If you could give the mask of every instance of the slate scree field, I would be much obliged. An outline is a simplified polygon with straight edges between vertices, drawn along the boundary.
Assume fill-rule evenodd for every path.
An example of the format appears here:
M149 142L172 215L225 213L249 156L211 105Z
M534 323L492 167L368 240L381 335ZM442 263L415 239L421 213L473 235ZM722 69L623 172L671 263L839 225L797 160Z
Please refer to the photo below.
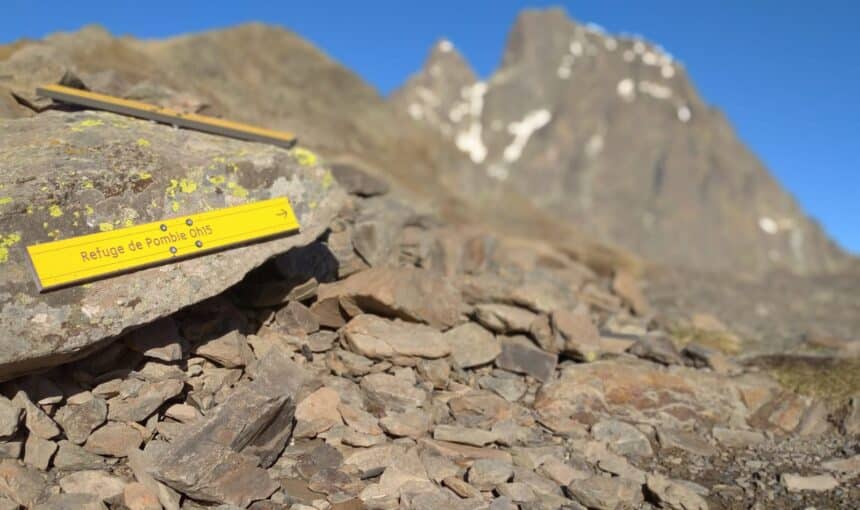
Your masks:
M161 40L115 37L97 26L0 47L0 509L455 509L850 509L860 503L860 263L829 240L737 136L726 117L700 97L681 63L651 41L610 34L553 9L523 11L510 31L500 67L485 80L478 77L451 41L440 40L404 86L387 98L294 33L259 23ZM285 196L301 228L296 233L44 292L34 282L28 246L184 218ZM34 91L58 82L67 87L298 135L297 145L245 141L48 99Z

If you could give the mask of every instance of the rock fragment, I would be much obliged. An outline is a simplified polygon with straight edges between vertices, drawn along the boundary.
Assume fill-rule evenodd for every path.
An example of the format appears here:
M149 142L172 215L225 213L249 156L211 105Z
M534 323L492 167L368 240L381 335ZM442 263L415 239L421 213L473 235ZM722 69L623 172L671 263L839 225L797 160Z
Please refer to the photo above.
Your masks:
M833 459L822 463L821 467L825 470L833 472L845 474L849 477L855 476L860 473L860 454L848 458L840 459Z
M183 381L172 379L145 384L133 395L127 398L115 397L108 402L108 418L115 421L140 422L146 419L151 415L163 404L181 393L184 386Z
M81 404L74 404L68 403L57 411L56 419L65 433L67 438L73 442L79 444L84 443L91 433L95 429L103 424L107 418L108 412L108 408L107 404L103 399L95 397Z
M612 282L612 289L637 315L642 316L648 315L651 310L649 305L638 283L633 275L626 271L617 271Z
M469 483L480 490L493 490L498 486L507 482L513 477L513 470L511 466L500 462L488 459L479 459L474 462L469 469L467 477Z
M426 401L427 395L423 390L416 388L414 384L406 380L388 374L378 373L374 373L364 377L361 382L361 388L374 395L387 406L393 406L402 408L419 407Z
M575 480L582 480L591 477L592 473L583 469L579 469L556 458L550 458L540 465L539 472L554 481L560 486L566 486Z
M427 434L432 421L430 416L425 411L418 410L397 414L389 415L379 420L379 425L390 435L397 437L403 437L418 438Z
M727 374L736 371L738 367L722 353L715 349L693 343L685 346L682 351L682 355L689 359L693 366L700 367L707 367L720 374Z
M600 334L589 314L587 308L579 307L575 310L571 311L564 309L554 311L551 315L551 324L559 345L559 351L578 360L589 362L596 360L600 353Z
M752 430L745 430L728 428L715 426L712 430L712 434L718 443L730 448L743 448L761 443L765 440L765 436L760 432Z
M666 365L678 365L683 364L683 360L675 345L668 337L661 335L647 334L639 338L627 351L636 356Z
M195 346L193 350L195 354L208 359L221 366L228 368L237 368L245 366L254 360L253 352L247 342L246 337L237 331L233 330L219 337L204 342Z
M659 502L660 507L675 510L708 510L708 506L706 501L701 496L685 485L669 479L664 476L657 474L648 474L646 486L648 492Z
M498 435L493 432L480 429L448 425L438 425L434 428L433 435L433 439L458 443L481 447L494 442L498 439Z
M26 440L24 448L24 463L43 471L46 471L58 447L53 441L43 439L31 433Z
M657 438L661 448L677 448L696 455L707 457L715 455L718 453L715 447L711 445L708 441L695 433L677 429L657 427Z
M634 426L617 420L603 420L592 426L591 433L595 439L606 442L611 450L621 455L633 455L647 457L652 455L653 451L649 440L641 431Z
M493 362L501 352L501 345L491 332L474 323L466 323L450 330L444 334L444 340L450 347L454 363L461 368L470 368L487 364Z
M323 387L314 392L298 403L295 413L295 417L297 421L296 433L297 437L312 437L329 429L334 425L342 423L341 416L338 410L340 396L334 389Z
M816 492L823 492L833 490L839 486L839 482L832 475L828 474L808 476L802 476L797 474L787 473L783 473L780 478L781 482L786 489L791 492L811 491Z
M514 402L520 399L527 391L527 387L522 377L518 375L514 375L504 371L499 370L492 376L485 376L479 379L478 383L481 388L490 390L497 394L509 402Z
M36 403L32 402L25 391L18 391L13 398L12 401L15 405L23 409L25 414L25 427L32 433L44 439L52 439L61 433L60 429L57 425Z
M84 445L84 449L91 452L99 455L115 457L126 457L130 450L137 450L143 440L140 431L136 428L125 423L115 422L109 422L91 434Z
M123 343L130 349L140 353L147 357L167 362L179 361L188 350L188 343L180 334L178 325L172 318L168 317L154 321L131 332L123 337Z
M297 301L290 301L286 306L282 308L276 313L275 318L278 324L287 334L301 336L306 336L319 330L319 321L309 308Z
M368 314L363 314L352 319L342 330L342 334L351 350L364 356L375 359L384 359L399 356L414 356L431 359L447 356L451 351L442 334L435 329L427 326L401 321L391 321Z
M512 372L529 375L542 382L548 382L554 373L557 362L557 355L546 352L536 346L525 336L505 337L501 341L502 349L501 354L496 358L495 362L498 367Z
M502 304L480 304L475 307L475 319L485 327L493 332L504 334L528 333L531 325L537 316L534 312L520 307Z
M643 500L641 484L624 478L609 478L601 476L594 476L584 480L575 480L565 488L571 498L590 509L603 510L619 510L625 508L636 508Z
M459 321L464 305L460 293L452 283L439 274L426 270L414 268L372 268L352 275L344 280L330 284L321 285L318 292L318 302L311 308L315 311L338 299L347 299L364 312L391 318L398 318L409 321L426 323L435 328L440 329L453 326Z
M47 500L35 506L34 510L68 510L72 509L79 510L107 510L107 507L99 496L93 494L77 493L63 493L59 494L54 494L47 498Z
M443 359L435 359L433 360L421 360L417 363L416 368L420 376L431 383L437 389L442 389L446 388L449 382L451 367L448 361Z
M5 397L0 396L0 439L11 437L17 432L23 410L17 406L13 404L13 402Z
M100 456L85 450L81 447L67 440L61 440L58 444L58 448L53 460L54 467L64 470L73 471L105 468L106 464L105 459Z
M149 487L139 482L133 482L125 486L122 500L124 505L130 510L160 510L163 508L158 498L158 494Z
M464 499L477 498L481 498L481 491L459 477L453 476L449 476L442 480L442 484L450 489L459 496Z
M101 501L110 500L114 500L120 498L125 488L126 482L120 478L100 470L86 470L68 474L59 480L59 484L64 492L72 494L87 494L96 495Z
M177 490L195 499L216 503L228 503L244 508L254 501L267 498L278 489L278 484L270 479L266 471L258 467L258 459L250 455L240 453L218 443L201 440L193 442L187 442L171 448L170 452L158 458L153 475L160 481Z
M0 496L4 496L8 498L22 506L29 507L41 497L46 488L46 479L34 468L24 466L14 460L0 460Z

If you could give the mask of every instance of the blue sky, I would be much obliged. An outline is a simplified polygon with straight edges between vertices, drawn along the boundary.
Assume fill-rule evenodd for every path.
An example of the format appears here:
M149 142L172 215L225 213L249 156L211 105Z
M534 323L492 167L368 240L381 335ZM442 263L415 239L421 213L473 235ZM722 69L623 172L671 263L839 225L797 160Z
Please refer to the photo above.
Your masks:
M677 0L643 1L592 1L520 2L504 0L411 2L390 0L290 2L255 1L113 1L4 0L0 13L0 44L23 37L38 38L55 31L76 29L87 23L100 23L115 34L154 38L232 25L251 20L283 25L308 39L387 94L421 65L431 44L441 36L451 39L481 75L487 76L499 62L506 35L519 9L561 4L577 20L598 23L612 32L638 33L661 45L684 63L706 101L724 110L742 137L782 183L843 247L860 255L860 32L860 2L838 1L805 2L786 0L724 0L706 3Z

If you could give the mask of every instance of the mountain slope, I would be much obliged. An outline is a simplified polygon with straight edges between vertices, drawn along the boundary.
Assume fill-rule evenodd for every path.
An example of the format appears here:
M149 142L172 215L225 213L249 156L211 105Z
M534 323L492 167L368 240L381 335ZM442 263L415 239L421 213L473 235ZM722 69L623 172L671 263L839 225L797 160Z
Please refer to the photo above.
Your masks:
M560 9L522 12L511 31L500 67L487 81L479 81L448 40L435 45L423 69L394 94L390 101L417 120L434 127L485 171L471 182L474 193L500 182L514 185L540 207L586 229L603 241L613 242L658 261L710 270L730 270L756 275L776 267L805 275L841 267L846 257L800 208L735 134L725 117L700 99L682 65L657 46L636 38L610 36L595 27L576 24Z

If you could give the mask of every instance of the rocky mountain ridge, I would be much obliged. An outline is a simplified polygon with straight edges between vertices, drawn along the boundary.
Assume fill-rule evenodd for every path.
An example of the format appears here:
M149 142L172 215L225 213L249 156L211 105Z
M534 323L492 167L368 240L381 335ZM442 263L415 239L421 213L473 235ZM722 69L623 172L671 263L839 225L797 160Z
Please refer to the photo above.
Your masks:
M479 79L449 40L435 44L423 68L391 96L395 105L416 120L435 128L483 170L463 180L463 186L478 194L500 182L511 183L538 206L606 241L666 264L710 270L740 271L753 275L779 268L802 274L826 272L843 267L847 259L735 135L727 119L698 95L682 64L660 47L635 36L613 36L594 26L575 23L560 9L523 11L511 30L500 66L487 80Z

